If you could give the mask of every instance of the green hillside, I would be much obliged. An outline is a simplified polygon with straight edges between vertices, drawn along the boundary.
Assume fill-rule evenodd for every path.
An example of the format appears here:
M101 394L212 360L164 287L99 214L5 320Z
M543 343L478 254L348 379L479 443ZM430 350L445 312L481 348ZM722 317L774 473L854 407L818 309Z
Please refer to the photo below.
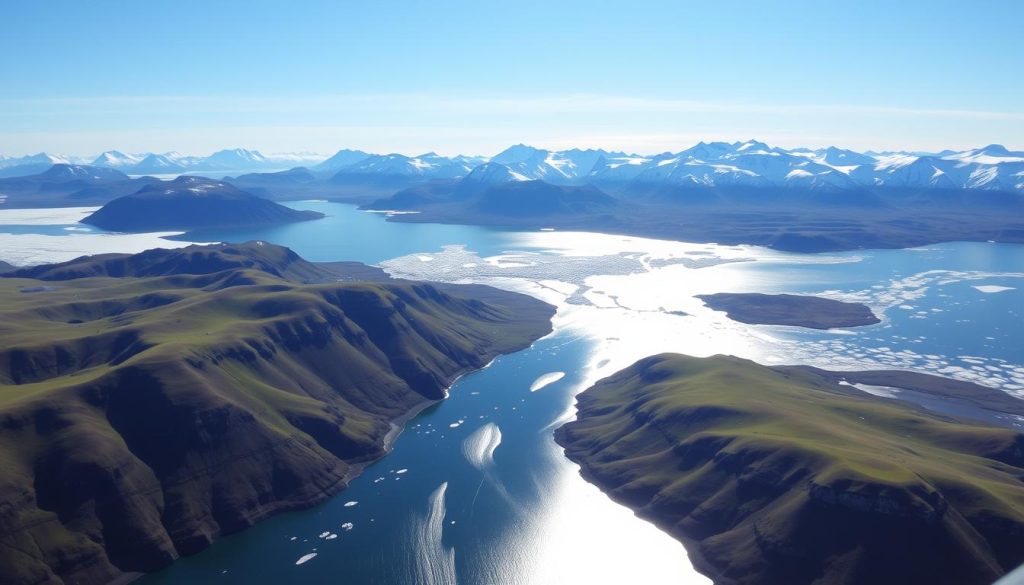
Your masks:
M144 277L87 277L45 281L20 278L0 278L0 573L5 584L105 583L126 573L151 571L276 512L314 504L343 488L364 463L384 455L394 423L443 396L455 376L483 366L498 354L519 350L549 332L552 307L528 297L480 287L434 286L411 282L302 284L276 276L305 265L284 248L248 246L149 252L150 258L118 259L117 265L165 267L202 251L204 262L179 262L177 270ZM39 275L110 274L97 259L85 258ZM207 266L239 263L252 265L210 272Z
M569 457L581 464L584 474L614 497L685 541L697 566L720 584L768 585L837 584L891 585L912 583L986 585L1024 560L1024 436L1007 429L981 426L933 416L904 403L872 397L807 369L765 367L742 359L719 356L703 359L667 354L647 358L602 381L580 395L578 419L563 426L556 435Z

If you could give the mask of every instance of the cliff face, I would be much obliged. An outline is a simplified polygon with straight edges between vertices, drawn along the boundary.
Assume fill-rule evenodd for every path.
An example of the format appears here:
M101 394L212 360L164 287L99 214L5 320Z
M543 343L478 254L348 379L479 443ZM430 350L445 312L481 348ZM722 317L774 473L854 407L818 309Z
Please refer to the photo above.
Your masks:
M518 350L549 331L552 307L524 296L491 290L483 302L469 297L473 290L402 282L301 285L249 268L221 272L137 278L86 278L63 281L52 291L21 293L38 280L0 279L0 528L0 573L5 583L104 583L126 572L155 570L182 555L199 551L223 533L240 530L275 512L316 503L343 488L362 463L382 456L392 421L443 395L448 384L460 373L483 366L498 354Z
M697 567L719 583L752 585L949 583L986 585L1024 561L1024 462L1019 455L1023 437L1013 431L952 421L927 414L894 401L880 400L836 384L816 373L790 368L770 369L745 360L720 356L702 359L667 354L648 358L606 379L580 395L578 419L557 430L556 438L587 476L611 495L687 542Z

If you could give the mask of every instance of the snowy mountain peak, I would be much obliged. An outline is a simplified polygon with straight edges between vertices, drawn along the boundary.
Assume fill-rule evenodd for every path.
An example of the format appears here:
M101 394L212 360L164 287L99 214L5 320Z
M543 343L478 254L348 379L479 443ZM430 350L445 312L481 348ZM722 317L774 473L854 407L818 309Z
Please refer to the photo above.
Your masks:
M475 167L462 181L485 184L498 184L519 181L527 181L529 178L500 163L492 162L488 162Z
M523 163L538 157L547 157L548 151L521 144L517 144L503 151L491 158L491 161L503 164Z
M137 164L141 160L141 156L126 154L116 150L110 150L102 153L93 160L91 164L95 166L114 168L119 168L126 167Z
M319 170L330 170L335 171L361 162L372 156L369 154L360 150L342 149L314 167Z
M766 144L752 139L742 143L735 143L734 146L736 152L770 152L772 149Z
M208 157L203 162L203 166L210 168L233 169L244 169L257 167L268 164L268 160L259 151L240 148L222 150L214 153Z
M60 182L73 181L85 181L89 182L96 181L121 180L129 178L125 174L117 170L93 166L81 165L62 163L55 164L40 175L47 180Z

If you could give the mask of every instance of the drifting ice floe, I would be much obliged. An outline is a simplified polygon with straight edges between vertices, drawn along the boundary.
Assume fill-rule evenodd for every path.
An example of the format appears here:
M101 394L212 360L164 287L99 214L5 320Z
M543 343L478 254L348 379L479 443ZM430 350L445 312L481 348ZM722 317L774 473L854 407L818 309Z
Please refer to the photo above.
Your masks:
M297 565L303 564L316 557L318 553L309 553L299 558L295 563Z
M995 293L1007 291L1011 290L1015 290L1014 287L1001 286L997 285L976 285L972 287L981 292L986 293Z
M535 392L561 379L566 375L565 372L558 371L545 374L539 377L533 382L529 388L531 392Z
M443 524L446 512L445 497L448 482L444 482L429 496L427 516L417 519L412 526L414 542L420 543L415 552L415 560L411 564L416 574L415 582L428 585L452 584L457 583L455 568L455 549L446 547L443 543Z
M501 432L499 427L493 423L487 423L475 431L464 440L462 447L463 453L467 460L476 468L482 470L494 464L493 455L501 441Z

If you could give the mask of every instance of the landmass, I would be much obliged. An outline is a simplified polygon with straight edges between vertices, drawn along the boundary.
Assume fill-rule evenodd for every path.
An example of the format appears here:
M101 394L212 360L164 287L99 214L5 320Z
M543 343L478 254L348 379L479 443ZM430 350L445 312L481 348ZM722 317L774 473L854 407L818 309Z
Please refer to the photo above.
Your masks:
M1024 208L1024 197L1015 194L1011 202L999 199L973 207L939 192L935 201L901 189L885 190L868 205L850 200L823 203L815 192L781 192L770 189L692 189L669 196L639 195L627 192L604 192L598 188L573 192L571 205L560 205L566 189L536 180L532 192L548 192L543 205L531 206L528 200L516 206L514 197L504 204L516 207L516 212L503 215L486 206L487 196L474 196L467 204L454 195L459 187L451 182L413 187L366 205L367 209L416 211L389 217L388 221L415 223L443 223L510 227L529 230L552 228L564 231L587 231L694 242L712 242L729 245L758 245L785 251L810 253L871 248L908 248L949 241L994 241L1006 243L1024 243L1024 222L1018 212ZM496 191L484 190L493 197Z
M567 152L555 156L584 157L577 164L551 167L540 150L528 157L540 166L507 160L523 148L515 147L487 162L480 158L426 156L374 155L342 152L337 164L243 175L221 181L252 196L271 201L319 199L363 205L368 209L416 211L388 217L389 221L487 225L527 230L548 229L590 231L684 241L758 245L792 252L819 252L874 248L908 248L949 241L1024 242L1024 192L1006 183L1000 172L1013 165L982 165L992 183L923 183L903 177L903 172L864 159L862 182L835 184L803 181L806 158L765 151L753 156L738 145L719 145L726 160L738 159L766 173L764 166L783 165L780 176L793 176L777 185L764 181L730 183L714 172L697 181L678 182L661 173L670 167L687 174L699 171L690 158L707 152L682 153L663 169L655 160L646 161L654 175L621 181L605 173L631 168L632 163L596 164L599 153ZM29 176L0 178L0 202L7 207L51 207L107 204L149 188L151 193L167 190L172 183L152 177L131 177L116 169L63 163ZM181 214L173 222L141 217L163 227L146 229L200 229L204 227L240 227L238 223L296 221L295 210L264 205L234 217L195 207L196 215ZM920 165L953 165L950 172L965 173L955 160L922 158ZM1014 154L993 146L984 151L997 158ZM117 220L118 229L143 229L123 218ZM822 171L834 179L842 179L832 171Z
M846 328L876 324L880 322L869 307L865 305L806 295L745 293L717 293L697 296L709 307L717 311L724 311L730 319L749 324L787 325L818 329Z
M556 438L589 481L684 542L696 567L720 585L828 585L904 585L908 583L987 585L1024 562L1024 436L1012 429L967 422L932 413L905 402L875 397L835 381L835 375L804 368L772 368L734 357L697 358L664 354L647 358L599 382L578 396L578 418L556 430ZM942 385L916 377L910 382L926 389ZM955 392L952 384L935 392ZM868 378L878 384L881 372Z
M148 185L133 194L114 199L81 221L110 231L139 232L268 226L323 218L323 214L313 211L292 209L242 190L228 183L192 176L181 176L167 183Z
M0 279L0 573L7 585L102 583L161 568L180 556L198 552L222 535L242 529L272 514L318 503L344 488L363 466L385 454L403 420L442 398L456 376L482 367L499 354L520 350L549 332L554 308L533 298L482 286L436 285L388 279L378 270L349 263L311 264L284 248L260 242L83 258L57 265L24 269Z

